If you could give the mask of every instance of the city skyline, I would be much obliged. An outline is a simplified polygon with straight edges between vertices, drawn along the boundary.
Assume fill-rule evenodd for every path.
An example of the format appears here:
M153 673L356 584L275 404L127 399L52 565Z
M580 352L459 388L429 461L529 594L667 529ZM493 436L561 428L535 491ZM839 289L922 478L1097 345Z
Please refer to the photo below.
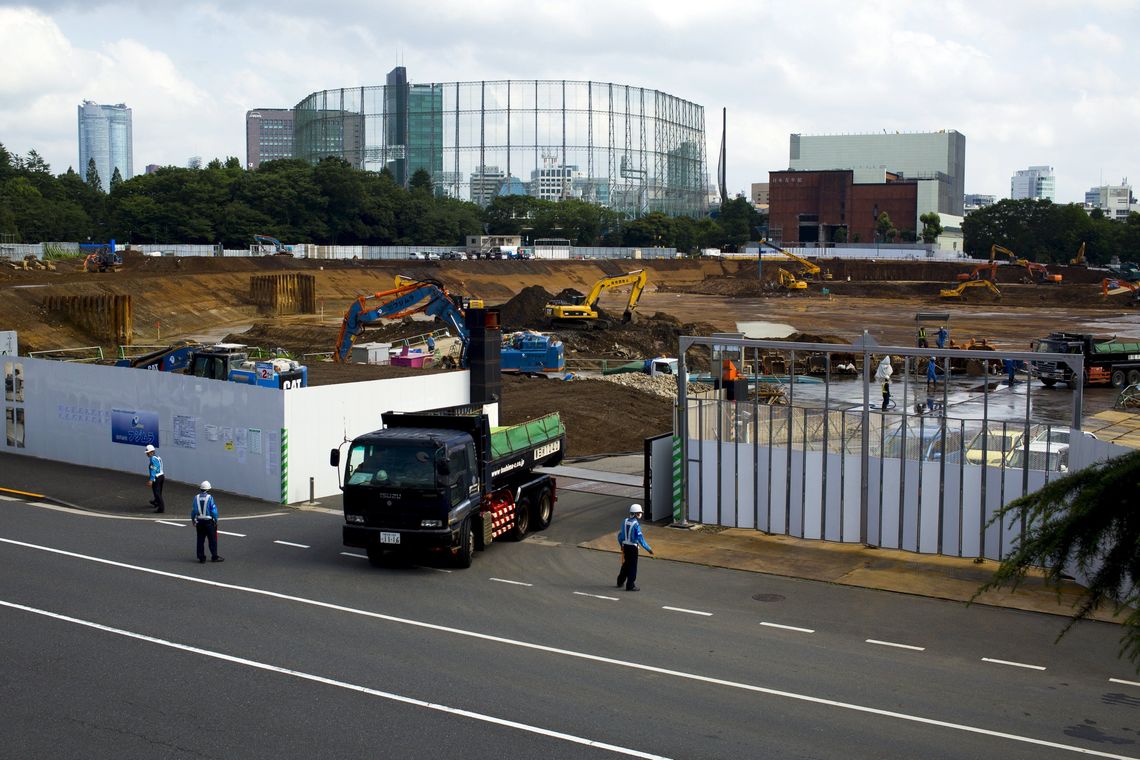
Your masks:
M756 2L583 4L539 6L504 0L475 8L456 2L440 2L430 14L400 4L344 2L317 7L286 0L270 11L252 2L151 8L129 0L84 3L52 1L0 5L0 41L16 63L0 74L0 140L11 153L39 152L57 174L76 166L74 107L85 100L129 103L134 113L134 147L140 164L182 165L187 155L245 160L245 113L253 108L292 107L309 93L330 87L380 85L393 65L407 65L410 82L523 79L616 81L666 92L704 106L707 121L723 107L728 109L728 189L731 196L789 166L789 136L959 130L967 139L965 192L1010 197L1010 179L1018 170L1043 164L1054 168L1058 203L1082 202L1089 188L1140 178L1140 156L1122 125L1140 118L1140 96L1130 84L1127 31L1140 28L1140 8L1134 3L1098 4L1076 9L1056 2L931 6L886 0L858 8L839 2L810 2L810 13L785 14L776 3ZM719 148L719 126L706 121L706 154Z

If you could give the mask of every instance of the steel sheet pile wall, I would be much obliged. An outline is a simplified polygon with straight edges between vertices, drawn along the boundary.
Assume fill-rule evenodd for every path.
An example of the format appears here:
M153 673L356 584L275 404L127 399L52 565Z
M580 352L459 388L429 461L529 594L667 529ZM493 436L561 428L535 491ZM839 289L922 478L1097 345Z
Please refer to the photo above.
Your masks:
M46 310L58 313L96 338L128 344L133 341L133 321L131 295L44 296L42 304Z
M250 276L250 299L264 311L276 314L316 314L315 276L307 274L273 274Z

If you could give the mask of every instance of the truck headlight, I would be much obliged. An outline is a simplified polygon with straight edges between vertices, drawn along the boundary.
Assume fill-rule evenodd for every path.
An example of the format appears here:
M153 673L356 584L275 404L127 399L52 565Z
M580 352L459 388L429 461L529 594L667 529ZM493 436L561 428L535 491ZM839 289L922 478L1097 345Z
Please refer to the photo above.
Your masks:
M347 514L346 517L347 522L352 523L362 524L365 522L365 518L363 515L353 514Z
M439 528L443 527L443 521L438 519L425 519L421 521L421 528Z

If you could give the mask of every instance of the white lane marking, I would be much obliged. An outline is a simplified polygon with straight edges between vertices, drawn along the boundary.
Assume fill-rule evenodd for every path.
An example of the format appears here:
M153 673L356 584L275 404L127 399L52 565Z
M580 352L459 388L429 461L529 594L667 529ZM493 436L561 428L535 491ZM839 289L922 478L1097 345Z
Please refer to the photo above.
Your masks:
M370 688L364 686L240 657L105 625L11 602L0 600L0 605L57 620L136 640L154 644L231 663L369 695L400 703L515 729L569 742L606 750L624 755L652 760L669 760L663 756L624 747L480 713Z
M820 697L650 665L447 626L261 589L149 568L45 546L0 537L0 543L16 546L166 578L296 603L377 620L509 646L644 672L648 672L708 684L865 714L1007 740L1114 760L1139 760L1135 757L1120 755L989 729Z
M154 523L159 524L166 525L176 527L184 527L187 525L184 523L179 523L163 520L155 520Z
M284 541L279 540L275 540L274 543L277 544L299 548L306 549L311 548L310 546L302 544Z
M781 629L796 632L807 633L811 634L816 632L814 629L805 628L761 621L759 625L763 626Z
M441 568L426 566L415 565L412 566L421 569L431 570L443 573L447 573L449 574L453 572L452 570Z
M21 499L14 500L27 505L78 516L117 520L138 521L153 521L152 517L130 515L108 514L75 507L39 502L29 502ZM286 516L294 513L284 511L243 516L224 517L227 522L232 521L254 519L269 517ZM338 511L338 515L343 513Z
M607 600L619 601L619 597L613 597L576 591L572 594Z
M1011 661L983 657L981 661L993 663L1041 671L1045 671L1046 667L1042 666L1027 664Z
M246 537L246 534L244 534L219 530L216 532L221 535L224 535L238 537Z
M1109 682L1116 683L1124 685L1140 687L1140 682L1124 680L1115 678L1108 678Z
M904 644L872 639L865 639L866 643L877 645L897 648L915 651L925 651L925 647Z
M530 587L534 584L518 581L492 577L488 579L491 581L514 585Z
M7 501L23 501L23 499L15 497L4 495L0 495L0 500Z
M340 552L340 555L350 557L364 559L368 559L368 556L364 554L360 554L347 552Z
M667 610L702 616L712 616L713 613L668 606L663 606L662 609Z

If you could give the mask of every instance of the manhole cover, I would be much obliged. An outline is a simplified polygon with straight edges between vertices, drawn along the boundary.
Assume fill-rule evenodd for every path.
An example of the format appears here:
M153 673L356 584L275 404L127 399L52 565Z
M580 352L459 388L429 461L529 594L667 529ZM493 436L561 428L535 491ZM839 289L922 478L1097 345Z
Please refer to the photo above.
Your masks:
M762 602L777 602L785 600L785 595L774 593L758 593L751 596L754 600Z

